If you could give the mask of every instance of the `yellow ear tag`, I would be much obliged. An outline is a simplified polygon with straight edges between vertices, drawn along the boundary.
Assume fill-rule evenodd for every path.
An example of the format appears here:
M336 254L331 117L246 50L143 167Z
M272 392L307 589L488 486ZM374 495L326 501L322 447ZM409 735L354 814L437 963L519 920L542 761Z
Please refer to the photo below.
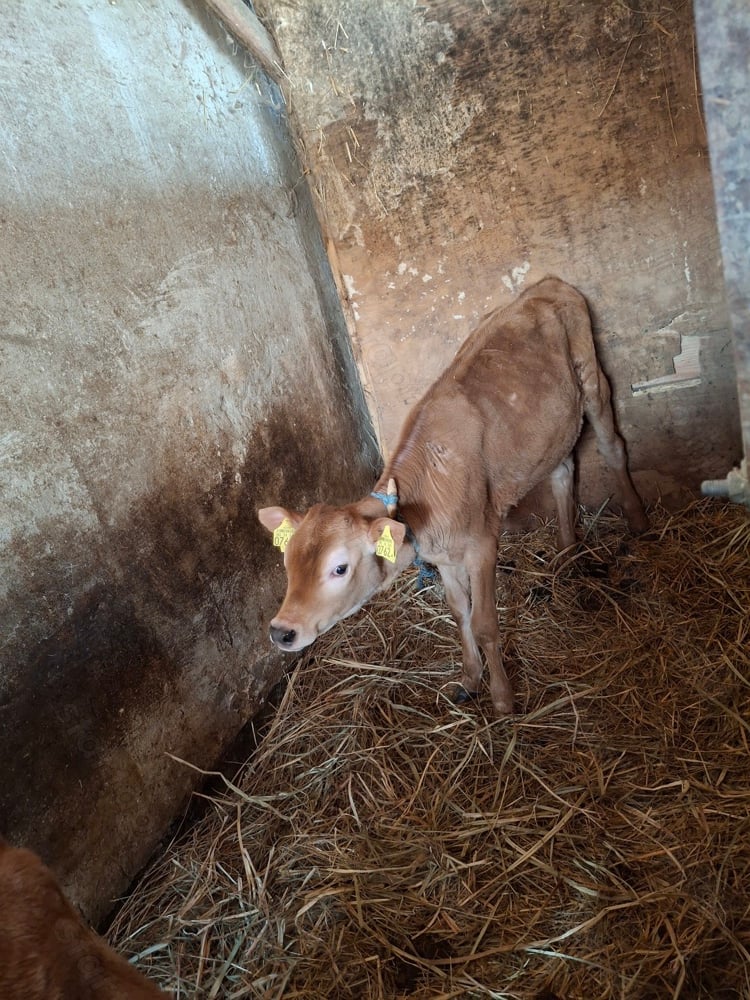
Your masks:
M285 518L277 528L273 532L272 540L274 546L278 547L283 554L287 545L295 530L289 519Z
M396 546L391 534L390 525L385 525L378 541L377 540L375 551L377 555L393 563L396 561Z

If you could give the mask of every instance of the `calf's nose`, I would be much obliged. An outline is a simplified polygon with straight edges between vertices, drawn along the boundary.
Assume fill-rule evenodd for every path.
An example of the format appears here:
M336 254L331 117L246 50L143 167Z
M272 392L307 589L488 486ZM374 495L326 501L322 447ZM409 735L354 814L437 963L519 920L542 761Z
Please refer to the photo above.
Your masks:
M283 626L272 626L270 630L271 641L282 648L290 646L294 643L297 635L296 630L286 628Z

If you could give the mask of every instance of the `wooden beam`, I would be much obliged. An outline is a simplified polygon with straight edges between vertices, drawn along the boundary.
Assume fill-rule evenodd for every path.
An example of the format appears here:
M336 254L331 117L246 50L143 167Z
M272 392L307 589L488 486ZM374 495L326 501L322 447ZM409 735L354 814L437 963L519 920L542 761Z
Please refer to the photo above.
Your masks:
M236 40L247 49L273 81L282 86L283 77L282 60L272 37L254 12L241 0L204 0L207 6L219 19Z

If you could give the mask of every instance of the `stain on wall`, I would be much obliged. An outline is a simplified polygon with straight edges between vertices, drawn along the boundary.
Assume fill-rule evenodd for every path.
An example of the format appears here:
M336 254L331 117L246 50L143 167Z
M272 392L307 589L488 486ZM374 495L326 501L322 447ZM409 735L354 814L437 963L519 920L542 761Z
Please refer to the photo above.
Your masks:
M343 500L370 484L380 459L314 212L288 133L281 96L197 3L171 0L152 10L129 0L108 4L73 0L60 12L15 0L5 6L0 58L6 111L0 143L8 181L0 196L2 319L0 329L0 751L4 764L0 798L0 834L39 851L89 918L101 917L143 864L194 787L198 775L172 757L208 768L266 696L282 667L267 638L267 625L285 588L280 559L255 519L258 505Z
M313 179L318 207L348 303L348 316L376 425L386 451L392 446L407 412L482 316L546 273L557 273L585 292L595 315L600 356L613 385L616 406L637 480L648 497L684 494L737 459L740 450L737 404L690 5L622 4L619 0L520 4L504 0L428 0L386 0L376 7L353 0L262 0L261 8L284 56L290 100ZM699 339L699 375L658 393L634 393L632 387L673 373L681 336ZM586 442L581 492L589 502L599 502L608 491L602 464Z

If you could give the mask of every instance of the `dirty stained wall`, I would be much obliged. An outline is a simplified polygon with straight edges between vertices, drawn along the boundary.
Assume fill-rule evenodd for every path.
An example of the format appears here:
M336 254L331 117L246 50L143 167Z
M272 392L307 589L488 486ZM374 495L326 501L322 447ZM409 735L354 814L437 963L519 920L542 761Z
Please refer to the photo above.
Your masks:
M279 93L196 2L168 0L156 6L76 0L48 7L26 0L5 3L0 53L3 99L0 283L4 310L0 324L0 732L0 835L38 850L89 917L99 917L138 871L198 777L169 754L207 768L265 697L281 668L267 640L267 624L284 589L278 556L254 518L256 507L279 501L302 505L326 496L335 501L369 484L378 459L334 285L286 125Z
M385 0L376 6L357 0L262 0L259 6L283 56L290 102L304 142L331 257L345 299L370 405L385 449L392 447L407 411L482 316L546 273L557 273L585 291L595 315L600 356L614 388L616 407L638 484L647 497L683 498L705 478L725 471L740 455L736 392L695 53L692 6L595 0L516 3L509 0ZM609 482L589 440L584 450L583 498L596 503L608 494Z

